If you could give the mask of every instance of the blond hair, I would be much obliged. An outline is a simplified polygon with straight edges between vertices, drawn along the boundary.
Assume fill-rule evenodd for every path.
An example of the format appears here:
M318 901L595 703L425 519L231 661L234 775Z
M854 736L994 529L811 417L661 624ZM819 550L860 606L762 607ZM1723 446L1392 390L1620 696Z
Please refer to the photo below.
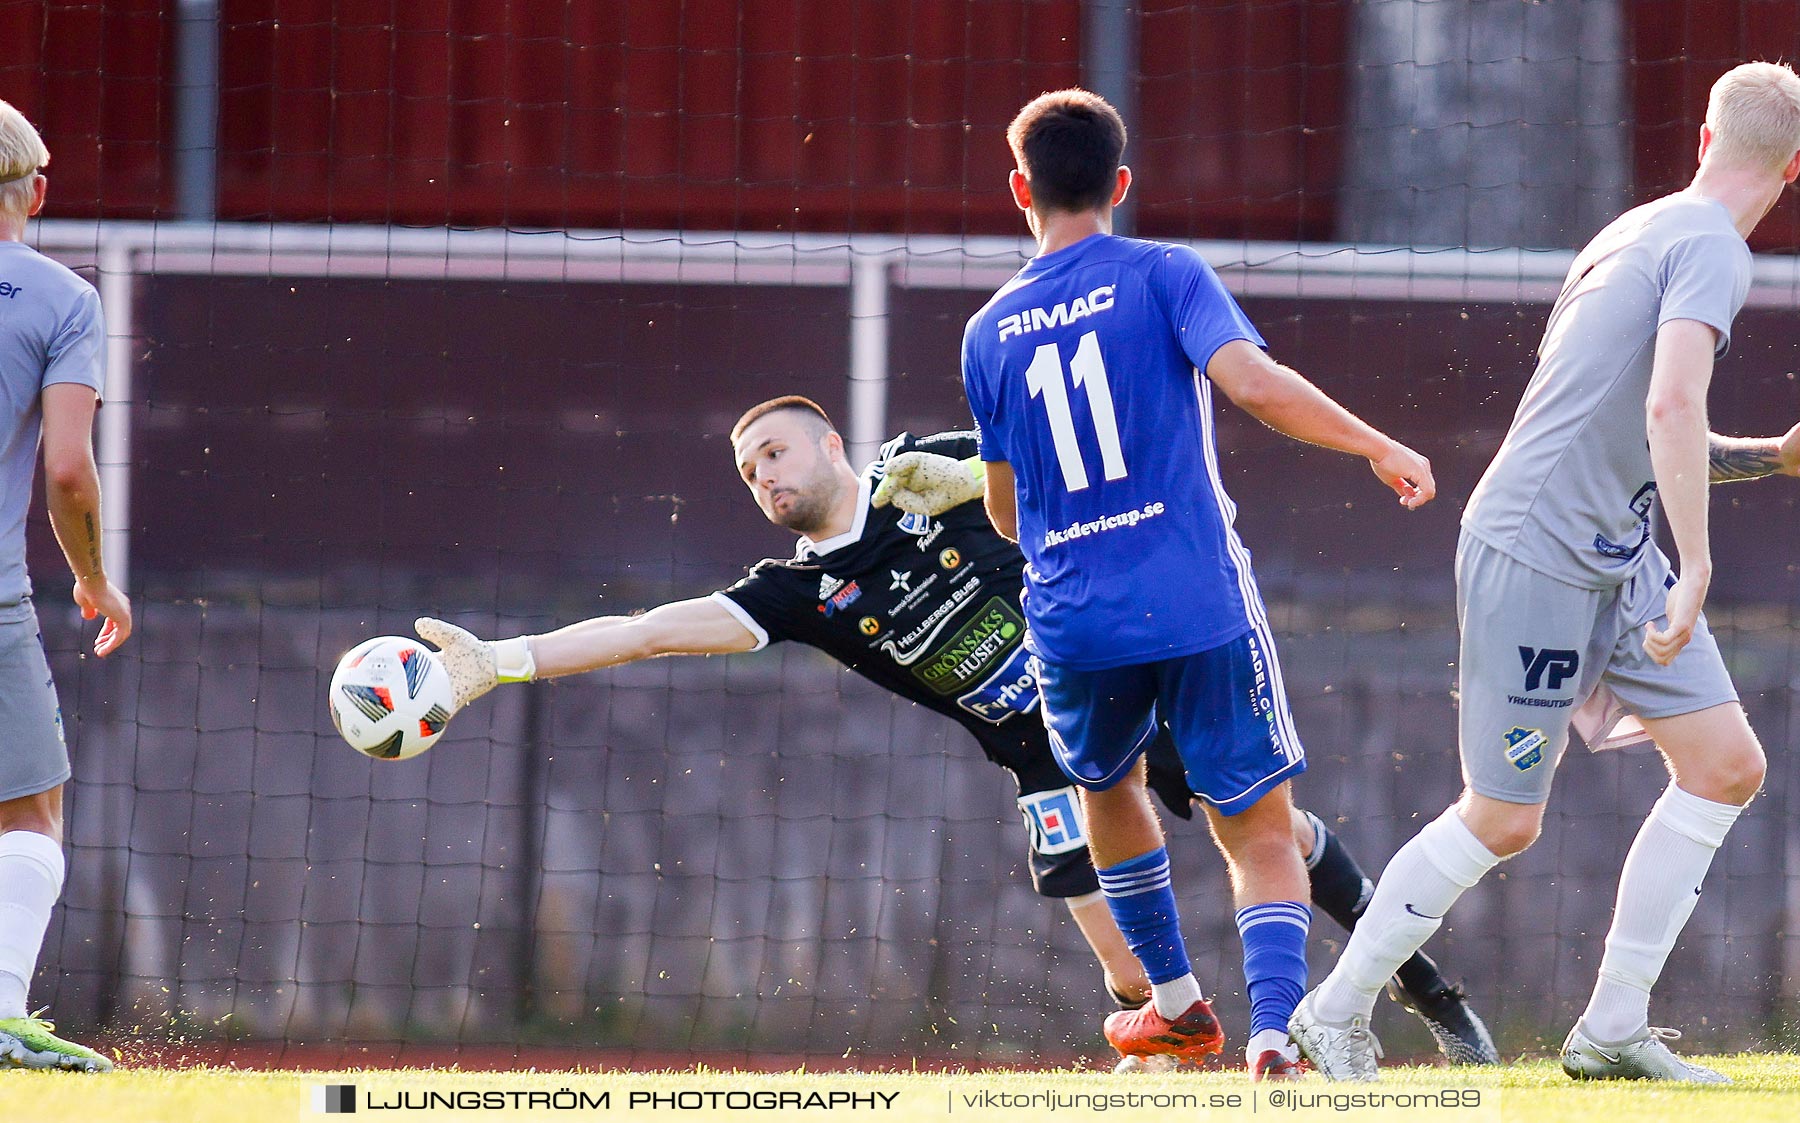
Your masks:
M1738 65L1718 79L1711 90L1705 121L1713 137L1708 160L1757 171L1780 171L1800 149L1800 77L1786 64L1755 62Z
M23 114L8 102L0 99L0 212L22 215L29 210L33 196L35 175L51 158L39 134Z

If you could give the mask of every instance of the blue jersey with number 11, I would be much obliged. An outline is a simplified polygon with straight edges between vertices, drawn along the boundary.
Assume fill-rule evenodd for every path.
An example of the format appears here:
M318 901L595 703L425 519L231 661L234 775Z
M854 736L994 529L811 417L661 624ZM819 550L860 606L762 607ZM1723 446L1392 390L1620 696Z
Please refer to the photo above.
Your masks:
M1231 525L1236 511L1220 480L1213 434L1210 383L1201 372L1218 348L1231 341L1264 342L1206 263L1188 247L1098 235L1032 261L968 322L963 343L963 381L979 430L983 460L1010 462L1016 478L1020 543L1026 557L1026 613L1032 650L1053 663L1091 670L1169 658L1217 647L1251 630L1251 611L1260 611L1247 553Z

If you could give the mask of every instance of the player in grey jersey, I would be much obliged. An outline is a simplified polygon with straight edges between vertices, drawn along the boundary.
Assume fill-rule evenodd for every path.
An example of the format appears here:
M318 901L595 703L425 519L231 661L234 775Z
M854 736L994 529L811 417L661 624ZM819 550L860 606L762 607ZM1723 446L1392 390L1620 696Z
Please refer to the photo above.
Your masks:
M105 575L98 527L99 487L92 449L92 425L101 386L104 334L97 296L92 286L22 243L28 219L42 208L47 182L40 170L50 157L36 131L14 107L0 100L0 1065L100 1072L114 1067L102 1054L54 1035L52 1023L28 1013L27 990L64 877L61 792L71 773L57 699L38 631L25 564L25 524L40 445L46 468L46 498L52 525L76 580L73 597L87 618L106 617L94 650L103 658L124 642L131 630L130 603Z
M1619 216L1578 255L1549 318L1535 372L1502 447L1470 500L1457 557L1462 798L1396 854L1334 971L1295 1011L1289 1028L1320 1071L1335 1079L1373 1079L1378 1049L1367 1023L1376 993L1392 968L1434 932L1458 897L1497 864L1533 842L1572 721L1592 747L1614 740L1613 719L1626 715L1662 750L1672 778L1627 854L1593 999L1563 1045L1562 1065L1571 1077L1722 1082L1726 1077L1674 1056L1664 1043L1679 1034L1648 1025L1648 995L1694 906L1714 852L1764 777L1764 759L1701 611L1712 572L1706 508L1708 482L1800 473L1800 425L1779 438L1733 440L1708 433L1705 391L1752 278L1746 238L1800 171L1800 79L1786 66L1758 63L1736 67L1714 85L1700 136L1698 172L1688 188ZM1659 497L1681 559L1679 581L1652 539L1649 513Z

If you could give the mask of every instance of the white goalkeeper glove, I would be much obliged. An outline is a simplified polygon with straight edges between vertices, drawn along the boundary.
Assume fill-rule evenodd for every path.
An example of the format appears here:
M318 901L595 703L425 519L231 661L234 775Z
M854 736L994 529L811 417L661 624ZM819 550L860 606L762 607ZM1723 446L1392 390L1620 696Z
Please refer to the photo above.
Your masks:
M936 516L954 507L982 496L984 491L984 467L979 459L965 461L930 452L910 451L888 460L884 477L872 496L873 506L882 507L890 503L909 514Z
M453 694L453 713L500 684L531 681L536 675L535 661L526 637L497 641L484 641L465 629L435 618L423 617L414 621L417 635L439 648L437 654L450 678Z

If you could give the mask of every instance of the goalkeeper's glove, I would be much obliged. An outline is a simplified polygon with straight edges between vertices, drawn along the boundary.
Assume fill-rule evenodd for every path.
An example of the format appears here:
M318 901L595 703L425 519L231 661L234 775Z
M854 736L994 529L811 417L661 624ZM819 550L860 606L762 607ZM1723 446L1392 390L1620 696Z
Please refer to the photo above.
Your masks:
M881 507L891 503L906 513L935 516L983 495L985 469L980 459L960 460L931 452L911 451L894 457L887 462L884 477L872 496L873 506Z
M435 618L423 617L415 621L415 633L439 649L437 653L450 678L453 694L453 713L500 684L531 681L536 675L535 661L526 637L497 641L484 641L465 629Z

